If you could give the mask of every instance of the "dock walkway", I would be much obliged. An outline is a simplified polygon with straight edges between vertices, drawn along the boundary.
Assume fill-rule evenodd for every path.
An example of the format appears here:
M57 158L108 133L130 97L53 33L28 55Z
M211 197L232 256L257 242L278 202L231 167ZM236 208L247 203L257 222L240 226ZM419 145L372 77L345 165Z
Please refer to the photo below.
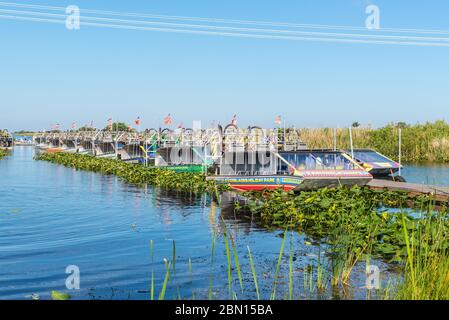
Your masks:
M419 184L397 182L385 180L373 179L368 185L369 188L375 190L382 190L387 189L393 191L400 191L407 192L410 196L415 197L422 195L431 195L435 197L435 201L442 203L449 203L449 188Z

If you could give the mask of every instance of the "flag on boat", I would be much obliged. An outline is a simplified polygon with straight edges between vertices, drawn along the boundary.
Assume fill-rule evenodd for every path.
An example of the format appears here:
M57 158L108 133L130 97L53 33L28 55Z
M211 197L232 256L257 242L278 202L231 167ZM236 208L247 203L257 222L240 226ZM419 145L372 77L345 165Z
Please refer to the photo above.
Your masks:
M275 122L277 125L281 125L282 123L282 118L280 115L275 118Z
M171 118L171 114L169 114L164 118L163 122L164 120L164 124L169 126L172 125L173 121L172 116Z
M77 123L75 122L74 121L71 125L71 127L73 130L77 129Z
M180 129L184 128L183 122L181 122L178 126L179 130Z
M138 126L140 126L141 122L140 117L137 117L136 121L135 119L135 124Z
M235 126L237 126L237 115L234 115L232 121L231 119L231 124Z
M109 130L111 130L112 132L113 128L113 120L114 119L110 118L108 120L108 126Z
M53 130L60 130L60 124L59 123L54 125L53 126Z

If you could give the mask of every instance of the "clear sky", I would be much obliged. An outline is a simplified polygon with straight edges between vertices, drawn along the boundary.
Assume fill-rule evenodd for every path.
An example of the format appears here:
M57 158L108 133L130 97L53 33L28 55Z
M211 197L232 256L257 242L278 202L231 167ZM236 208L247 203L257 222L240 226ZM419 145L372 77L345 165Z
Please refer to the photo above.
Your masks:
M171 112L175 123L201 120L207 124L215 120L225 124L237 113L239 125L274 126L275 115L282 114L288 125L311 127L322 126L346 126L355 121L378 126L392 121L421 122L447 118L449 107L449 47L338 43L246 38L90 27L81 25L81 30L71 31L57 24L0 19L0 128L41 130L50 128L52 124L59 123L67 129L74 120L80 125L93 122L104 127L109 117L130 123L140 115L143 127L161 127L163 117ZM82 0L60 1L28 0L28 3L57 6L77 5L82 9L91 9L179 16L364 27L366 18L365 7L371 3L378 5L381 11L381 27L448 30L443 36L449 37L449 4L447 0L412 1L408 0L220 0L138 0L106 1Z

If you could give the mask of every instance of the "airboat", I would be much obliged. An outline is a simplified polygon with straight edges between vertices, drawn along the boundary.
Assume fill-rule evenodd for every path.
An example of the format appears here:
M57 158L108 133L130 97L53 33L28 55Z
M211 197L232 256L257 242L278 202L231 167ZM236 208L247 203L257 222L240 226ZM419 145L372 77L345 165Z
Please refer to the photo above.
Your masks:
M215 181L219 184L226 184L236 191L254 191L271 190L280 188L286 191L302 191L313 190L325 187L354 186L364 186L372 180L373 176L343 151L325 150L299 150L295 151L242 152L226 155L219 167L219 174L206 178Z

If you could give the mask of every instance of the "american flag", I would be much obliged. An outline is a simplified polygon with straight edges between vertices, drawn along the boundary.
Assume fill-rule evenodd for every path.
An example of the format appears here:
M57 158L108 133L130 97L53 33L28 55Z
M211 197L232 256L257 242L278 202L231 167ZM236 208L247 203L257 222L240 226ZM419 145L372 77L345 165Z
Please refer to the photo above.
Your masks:
M60 130L60 124L58 123L59 124L54 124L53 126L53 130Z
M141 122L140 117L137 117L136 121L135 119L135 124L138 126L140 126Z
M235 126L237 126L237 115L234 115L232 121L231 119L231 124Z
M164 124L169 126L172 125L173 121L172 116L171 118L171 114L169 114L164 118L163 122L164 120Z
M275 122L277 125L281 125L282 123L282 118L280 115L275 118Z
M71 124L71 128L75 130L77 128L77 124L78 123L74 122Z

